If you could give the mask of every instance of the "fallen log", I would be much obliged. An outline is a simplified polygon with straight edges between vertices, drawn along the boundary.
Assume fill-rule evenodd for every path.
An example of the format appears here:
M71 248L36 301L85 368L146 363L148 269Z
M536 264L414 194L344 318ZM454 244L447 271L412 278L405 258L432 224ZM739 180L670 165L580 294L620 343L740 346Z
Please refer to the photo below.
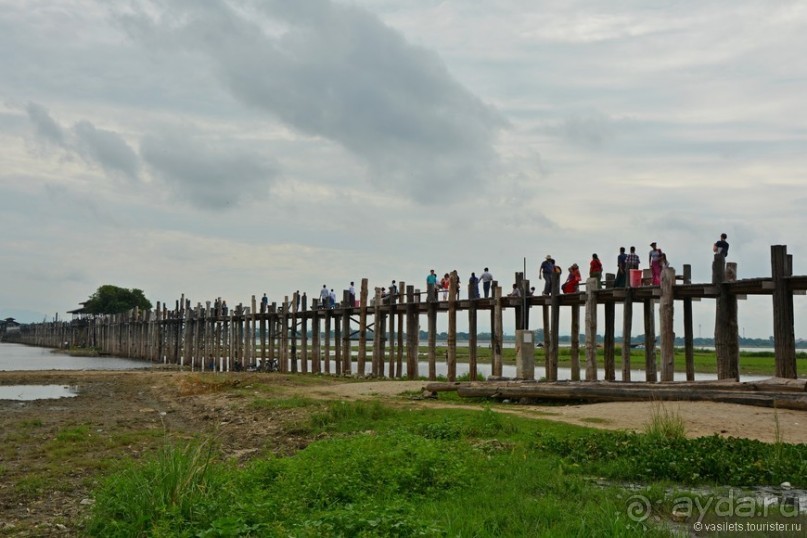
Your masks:
M457 387L457 392L460 397L476 398L558 400L598 402L621 401L709 401L799 410L807 410L807 394L788 392L757 392L745 390L733 390L679 387L658 384L638 386L627 388L627 384L610 383L606 384L536 384L531 385L513 386L492 385L488 386L472 386L466 385Z

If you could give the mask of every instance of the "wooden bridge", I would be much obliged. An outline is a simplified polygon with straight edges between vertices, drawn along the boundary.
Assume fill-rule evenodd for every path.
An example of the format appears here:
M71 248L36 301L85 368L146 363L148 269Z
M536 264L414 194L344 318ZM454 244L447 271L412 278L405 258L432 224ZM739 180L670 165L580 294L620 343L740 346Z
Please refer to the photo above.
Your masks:
M254 295L249 305L240 304L229 310L220 299L194 305L183 296L171 310L164 303L151 310L21 326L14 341L41 346L92 346L107 354L185 366L193 369L223 371L276 364L281 372L303 372L382 377L437 378L437 316L448 316L447 379L456 380L457 350L457 316L464 312L468 317L470 380L477 379L477 337L479 312L488 317L491 337L493 380L502 378L503 315L508 311L514 312L517 329L527 332L532 311L541 311L544 334L546 381L557 381L560 309L571 309L571 380L581 380L581 365L585 382L597 381L597 305L604 305L604 380L615 381L615 304L622 303L622 381L631 381L631 335L634 305L643 306L645 345L644 382L672 382L674 371L673 313L678 307L683 313L687 381L694 381L692 300L715 299L715 340L718 380L739 380L738 298L751 294L772 296L776 378L797 378L793 299L807 290L807 276L792 276L792 257L783 245L771 246L771 277L736 280L736 264L728 263L719 254L714 257L712 283L691 283L689 265L678 276L672 268L664 269L660 286L613 288L613 275L607 275L604 288L594 279L588 279L584 293L560 294L557 274L552 284L553 293L548 296L527 296L529 281L516 272L516 283L523 297L503 296L502 287L494 281L491 298L459 299L457 273L452 274L447 300L441 300L433 288L422 291L400 282L394 294L377 287L370 298L367 278L362 280L359 297L354 303L346 290L341 305L323 309L316 298L309 307L306 296L295 293L280 303L258 305ZM427 317L427 372L418 371L420 319ZM655 313L656 303L659 311L660 373L657 369ZM581 306L585 309L585 339L582 359L579 339ZM534 369L521 372L523 380L534 379ZM354 361L354 342L359 347Z

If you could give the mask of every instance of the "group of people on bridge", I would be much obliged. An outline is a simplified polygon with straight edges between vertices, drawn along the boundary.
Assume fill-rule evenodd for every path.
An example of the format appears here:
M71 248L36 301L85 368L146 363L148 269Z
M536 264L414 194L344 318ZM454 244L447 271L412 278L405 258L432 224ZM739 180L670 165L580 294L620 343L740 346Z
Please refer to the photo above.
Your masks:
M640 257L632 245L627 253L625 247L620 247L617 259L617 269L614 287L621 288L634 286L630 279L631 271L640 269ZM491 289L494 278L487 266L478 277L473 271L468 280L468 299L491 298ZM654 240L650 245L651 249L648 254L648 264L650 271L650 285L660 285L662 271L670 266L666 254ZM545 280L542 295L552 295L552 274L562 274L562 268L551 255L546 255L539 268L539 279ZM447 300L450 286L450 273L445 273L441 279L433 268L426 278L427 289L433 289L435 294L439 293L442 300ZM561 287L561 293L578 293L582 277L578 263L574 263L567 269L567 277ZM601 286L603 265L597 253L593 253L589 265L589 278L595 278L597 289ZM320 293L319 308L332 309L338 305L334 291L323 284ZM727 257L729 246L726 233L722 233L719 240L714 243L712 252ZM395 279L382 295L382 299L386 304L399 294ZM356 294L354 282L350 282L348 293L350 306L356 306ZM513 284L512 290L508 295L512 297L522 297L522 291L517 284ZM531 297L535 292L535 286L525 293ZM265 307L268 301L265 293L261 301ZM457 285L457 297L460 293L460 282L458 278ZM480 283L483 287L480 295Z

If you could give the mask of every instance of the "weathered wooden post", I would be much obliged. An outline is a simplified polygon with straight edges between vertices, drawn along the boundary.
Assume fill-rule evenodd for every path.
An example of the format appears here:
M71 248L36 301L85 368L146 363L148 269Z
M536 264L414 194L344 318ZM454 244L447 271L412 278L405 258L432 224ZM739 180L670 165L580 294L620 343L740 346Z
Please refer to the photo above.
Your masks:
M325 337L324 360L324 371L327 375L331 373L331 367L330 363L331 359L331 320L333 311L330 304L325 308L324 315L324 331Z
M615 301L609 300L604 303L604 318L605 326L603 346L604 356L604 379L608 381L615 381ZM607 289L613 289L614 279L614 275L609 273L606 277L606 285Z
M268 308L267 333L267 343L268 347L267 352L267 360L271 363L275 363L277 356L275 348L275 343L277 332L277 302L272 302Z
M428 378L431 382L436 380L436 325L438 301L436 287L430 283L429 287L431 290L427 296L428 305L427 306L427 320L428 340L427 344L428 348L427 352L428 368Z
M261 359L261 364L263 367L266 363L267 357L267 341L266 318L268 307L268 303L262 299L260 309L260 323L259 327L261 347L261 351L260 355Z
M661 279L660 320L661 346L661 356L662 360L661 369L661 382L670 382L674 380L674 341L675 337L673 320L674 318L674 296L675 270L668 267L662 271Z
M693 322L692 299L686 296L683 300L684 331L685 349L685 363L686 377L687 381L694 381L695 377L694 372L694 345ZM691 264L683 264L683 279L685 284L691 284Z
M739 334L737 318L737 297L732 293L728 283L736 280L736 264L732 264L731 270L726 266L724 256L720 253L716 253L714 257L712 279L713 283L719 286L720 293L717 299L715 315L715 347L717 363L718 379L731 379L739 381Z
M397 353L396 362L395 377L401 378L403 374L402 364L404 344L403 340L404 334L404 319L407 308L405 307L401 309L398 309L397 322ZM405 283L402 281L398 283L398 295L397 293L398 302L403 304L405 303L404 299L406 296L406 288Z
M457 319L456 316L457 298L458 276L456 271L452 271L450 277L448 305L448 339L447 344L448 348L447 371L448 380L452 382L456 380L456 333L457 327L456 323Z
M343 290L343 299L342 322L342 342L343 354L342 375L350 375L352 372L352 348L350 338L351 331L350 328L350 316L354 307L354 302L351 302L351 295L349 290Z
M773 323L776 376L784 378L797 378L793 295L786 278L792 276L792 259L787 253L787 247L783 245L772 245L771 250L772 277L774 286L773 297Z
M623 303L623 334L622 357L622 380L626 382L631 381L631 362L633 310L633 306L634 288L627 287L625 290L625 297Z
M321 348L320 341L321 337L320 332L320 308L319 299L312 299L312 308L311 312L312 316L312 357L311 372L315 374L321 373Z
M291 309L292 313L291 320L291 372L296 373L298 372L297 340L298 306L300 298L297 290L292 295L292 302Z
M557 381L558 377L559 334L560 314L560 274L554 271L551 276L551 296L550 300L551 304L551 315L549 347L545 349L545 370L546 380L552 382Z
M503 373L502 362L503 323L502 290L497 281L492 281L493 299L494 299L493 318L494 322L491 335L492 357L492 374L494 378L501 378Z
M645 374L647 382L657 383L657 372L655 348L655 342L656 338L655 329L655 312L653 299L645 299L643 305L645 340Z
M418 310L419 294L416 294L414 286L407 286L406 293L407 300L406 301L407 323L406 331L407 337L407 378L411 380L417 379L418 375L418 366L417 362L418 354L418 341L419 323Z
M357 374L361 377L365 376L366 351L367 325L368 279L363 278L361 282L360 295L359 337L357 363Z
M333 313L334 329L334 345L335 351L334 355L335 359L334 363L335 365L335 372L337 376L341 376L342 370L342 352L341 348L342 338L341 330L342 322L341 318L343 317L341 311L337 314L335 309ZM340 308L344 309L345 305Z
M395 377L396 339L395 334L397 314L397 304L399 296L397 286L394 284L388 288L389 314L389 368L388 370L390 379Z
M580 379L579 335L580 333L580 304L577 298L571 307L571 339L570 343L571 379L573 381L579 381Z
M469 378L472 382L477 380L477 323L477 299L473 298L472 292L468 291L471 295L469 301L468 317L469 335Z
M382 298L381 288L375 287L374 310L374 323L373 328L374 340L373 351L372 374L375 378L383 375L383 367L384 355L382 346L383 340L384 326L381 311L381 296Z
M586 381L596 381L598 377L597 366L597 344L596 340L597 328L597 300L596 295L599 282L597 278L592 277L586 280L586 313L585 318L586 326L585 330L586 360Z
M301 298L301 311L302 309L301 323L301 373L308 373L309 369L308 364L309 357L308 352L308 320L310 316L308 309L308 301L306 293L304 292Z
M542 321L543 343L543 347L545 358L551 345L551 334L552 330L551 325L551 309L550 304L546 302L546 298L543 298L542 310Z

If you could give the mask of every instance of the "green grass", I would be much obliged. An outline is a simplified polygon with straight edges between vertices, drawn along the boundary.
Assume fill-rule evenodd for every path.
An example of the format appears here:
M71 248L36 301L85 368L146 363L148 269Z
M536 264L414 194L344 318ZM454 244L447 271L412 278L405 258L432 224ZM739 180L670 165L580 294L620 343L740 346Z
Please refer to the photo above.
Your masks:
M780 444L780 456L772 457L774 447L755 441L714 437L689 440L676 433L676 427L660 427L661 434L609 432L502 414L487 406L477 411L454 409L394 409L375 402L331 402L313 415L304 430L317 440L293 456L258 458L240 467L218 460L213 443L202 441L185 445L167 445L159 454L111 474L94 495L96 502L86 531L92 536L284 536L307 537L366 536L668 536L669 532L656 523L646 527L629 519L626 505L633 492L613 486L592 486L591 476L646 485L644 493L653 503L653 513L663 521L669 517L668 487L704 484L776 484L787 479L796 487L807 486L807 446ZM675 423L675 413L660 411L658 423Z
M772 352L764 351L740 352L740 374L747 375L772 375L775 371L775 357ZM699 373L717 373L716 355L714 350L701 349L695 348L693 355L693 363L695 371ZM643 369L645 361L645 350L636 348L631 350L631 365L637 369ZM571 349L567 347L560 347L558 351L558 367L571 367ZM685 353L683 348L675 348L675 371L685 371L686 365ZM479 364L491 364L491 350L487 347L478 347L477 352L477 360ZM503 364L514 365L516 357L514 348L503 348L502 353ZM457 363L469 363L469 347L456 347ZM615 369L620 372L622 365L622 349L621 345L615 345ZM542 367L545 361L545 348L536 348L535 355L536 367ZM419 346L419 360L423 361L427 360L428 347ZM438 347L437 352L437 361L445 360L446 352L446 347ZM604 352L601 346L597 348L597 361L601 366L604 362ZM585 359L585 347L581 344L579 351L579 357L582 365ZM800 360L807 360L807 352L798 352L796 357ZM656 358L660 357L660 351L656 349Z
M256 398L249 403L250 407L254 409L288 409L301 408L321 405L321 401L296 395L285 398Z

